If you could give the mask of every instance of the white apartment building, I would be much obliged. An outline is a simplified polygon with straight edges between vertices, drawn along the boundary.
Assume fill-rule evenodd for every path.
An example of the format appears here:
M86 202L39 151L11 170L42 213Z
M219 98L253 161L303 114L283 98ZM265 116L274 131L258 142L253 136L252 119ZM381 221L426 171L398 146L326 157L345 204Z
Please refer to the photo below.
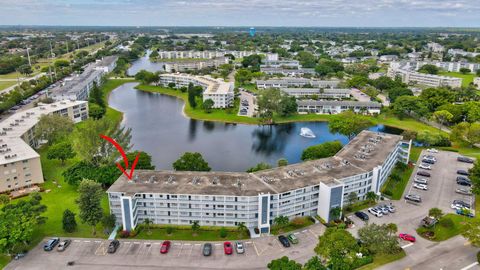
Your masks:
M224 57L217 57L219 58L215 58L197 61L180 61L168 62L164 63L164 70L169 73L182 72L186 72L192 70L199 70L205 68L209 68L214 67L216 68L223 64L227 64L228 62L228 58Z
M298 109L297 109L299 113L305 113L328 114L337 114L348 110L352 110L356 113L375 114L379 114L382 106L381 103L370 101L346 101L324 100L297 100Z
M476 57L478 55L480 55L480 52L468 52L461 49L449 49L448 52L448 54L455 56L459 55L459 56Z
M323 89L317 88L280 88L281 91L291 96L295 96L297 98L303 98L307 97L316 96L321 99L325 98L326 99L347 99L351 97L351 89L347 89L327 88Z
M160 74L160 84L166 86L170 83L174 83L175 87L179 88L183 86L187 87L191 83L203 87L203 101L210 99L214 101L214 108L226 108L232 106L234 101L234 84L231 82L226 82L221 79L215 79L208 76L196 76L185 74Z
M35 152L33 148L37 147L39 143L34 137L34 129L41 116L47 114L58 114L70 118L76 123L84 120L88 118L88 102L84 101L62 101L50 104L42 104L34 108L16 113L0 123L0 193L17 190L37 184L43 183L43 177L39 154Z
M281 74L284 76L289 76L293 77L298 76L303 76L306 74L310 75L314 75L316 73L314 69L312 68L304 68L294 69L275 67L260 67L260 71L266 74L271 75Z
M434 75L421 73L414 70L410 63L404 63L394 62L391 63L387 73L387 77L388 76L395 79L398 75L401 78L402 82L409 84L418 84L433 87L448 86L453 88L457 88L461 87L462 83L462 79L454 77L446 76Z
M154 224L190 225L197 220L201 226L233 226L243 223L252 231L257 227L261 234L268 234L275 217L285 216L291 219L297 217L318 215L326 221L331 220L331 208L342 207L350 192L355 192L360 200L364 200L369 191L379 194L381 187L385 182L393 167L398 162L408 162L411 143L403 141L401 136L369 131L363 131L333 157L299 163L253 173L156 171L137 170L131 182L123 175L107 190L110 210L117 217L117 223L122 225L124 230L130 231L147 218L153 220Z
M390 62L398 60L400 58L396 55L383 55L379 57L379 60L382 62Z
M261 65L261 69L262 67L267 68L283 68L294 69L298 69L302 68L299 61L297 60L269 60L271 61L266 61Z
M334 88L338 86L339 82L338 80L319 80L303 78L297 78L291 77L293 78L283 78L264 80L257 80L256 83L258 89L277 88L284 88L303 87L326 88Z
M416 63L416 70L420 69L423 65L430 64L434 65L446 71L453 72L460 72L460 68L465 68L470 69L472 73L474 73L478 70L480 69L480 63L457 62L446 62L434 61L430 62L428 61L419 61L417 62ZM415 65L415 62L414 64L411 65Z
M445 47L440 44L434 42L430 42L426 44L428 45L427 46L428 50L429 50L436 53L440 53L445 51Z
M252 51L159 51L158 59L178 59L191 58L210 59L214 58L223 57L228 54L232 55L236 58L241 58L249 56L255 54L261 54L265 55L266 59L274 61L274 60L278 60L278 54L274 53L267 53Z

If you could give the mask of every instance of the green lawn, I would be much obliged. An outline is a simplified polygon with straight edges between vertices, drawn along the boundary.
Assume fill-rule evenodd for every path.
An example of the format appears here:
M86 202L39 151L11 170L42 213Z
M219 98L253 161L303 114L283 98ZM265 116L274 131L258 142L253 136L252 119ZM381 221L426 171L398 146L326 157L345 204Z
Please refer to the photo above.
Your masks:
M389 177L387 181L383 186L381 192L387 196L394 200L398 200L402 198L403 193L408 183L410 177L413 172L414 167L412 166L403 171L396 167L392 170L392 174L397 174L401 176L400 181L396 181ZM411 162L415 163L418 159L423 148L416 147L412 147L410 157ZM389 195L390 192L393 195Z
M220 228L216 227L202 227L195 236L192 231L190 226L170 226L174 228L173 232L169 235L166 230L167 226L161 226L155 226L151 228L150 234L146 228L142 228L138 234L131 238L138 239L163 240L178 240L201 241L215 241L232 240L249 239L248 233L244 232L239 232L236 227L224 227L227 231L227 236L224 238L220 237Z
M11 86L16 84L18 82L14 81L0 81L0 90L6 89L7 88Z
M109 79L103 84L101 88L104 95L104 99L106 104L108 104L108 98L111 92L118 87L124 84L125 83L131 82L135 82L136 81L132 78L133 79ZM119 123L122 121L123 116L122 112L116 110L110 107L107 107L107 109L105 117L109 119L114 122Z
M438 223L432 228L418 227L417 232L421 237L424 232L428 231L432 231L435 233L433 238L429 240L436 241L443 241L460 234L464 226L465 222L468 222L471 218L460 215L449 213L442 217ZM446 218L450 218L453 222L454 226L447 228L449 227L442 226L441 221Z
M477 76L473 73L464 74L457 72L450 72L442 71L438 74L440 75L449 76L453 77L462 78L462 86L468 86L471 82L472 84L474 77Z
M373 262L369 264L362 267L358 268L358 270L372 270L377 268L381 266L392 262L403 258L407 255L406 254L403 250L401 252L396 254L378 255L374 256L374 258Z

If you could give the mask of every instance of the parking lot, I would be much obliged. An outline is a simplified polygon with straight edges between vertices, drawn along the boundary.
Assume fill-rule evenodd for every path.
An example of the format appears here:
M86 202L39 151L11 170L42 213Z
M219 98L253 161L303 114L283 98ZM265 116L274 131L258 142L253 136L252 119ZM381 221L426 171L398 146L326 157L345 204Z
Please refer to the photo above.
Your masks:
M257 107L256 102L256 97L252 94L245 91L240 91L240 105L238 115L252 117L255 115L256 107Z
M263 269L273 259L285 256L304 262L314 255L313 249L318 242L318 237L324 230L323 226L317 224L307 229L301 230L294 233L299 240L299 243L288 248L283 247L275 236L244 240L245 254L238 254L234 251L233 255L224 255L223 242L213 242L213 252L211 256L205 257L202 253L203 242L179 241L173 241L168 254L160 254L160 248L162 241L138 240L120 240L121 244L114 254L106 253L109 241L101 239L74 239L69 247L63 252L52 251L48 252L43 251L41 243L24 257L18 261L13 261L5 269L57 269L66 268L69 261L74 261L74 266L67 267L74 269L108 269L112 267L124 269L152 269L180 269L184 268L207 269Z

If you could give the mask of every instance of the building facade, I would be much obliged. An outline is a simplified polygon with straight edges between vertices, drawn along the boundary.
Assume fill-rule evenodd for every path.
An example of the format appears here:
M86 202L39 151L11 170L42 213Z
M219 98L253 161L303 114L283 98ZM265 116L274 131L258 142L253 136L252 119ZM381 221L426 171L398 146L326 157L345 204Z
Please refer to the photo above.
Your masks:
M314 88L334 88L338 86L339 82L338 80L319 80L303 78L278 78L280 79L258 80L257 79L256 84L258 89L277 88L293 88L297 87Z
M16 113L0 123L0 193L18 190L37 184L43 183L43 177L39 154L35 152L33 148L37 147L40 143L35 139L34 134L35 127L42 115L51 114L58 114L69 118L77 123L88 118L88 102L84 101L61 101L50 104L42 104L37 107L31 109Z
M185 74L161 74L160 77L159 83L165 86L167 86L172 83L175 84L175 88L186 87L191 83L195 85L201 86L203 89L203 101L209 99L213 100L214 104L213 108L226 108L232 106L234 101L234 84L230 82L226 82L221 79L216 79L206 76L196 76Z
M462 84L462 79L454 77L428 74L417 72L414 68L411 63L406 62L406 63L395 62L390 64L387 75L393 79L397 77L400 77L403 83L410 84L417 84L424 85L432 87L437 87L446 86L454 88L459 88Z
M351 98L351 89L347 89L327 88L323 89L317 88L280 88L281 91L291 96L295 96L297 98L305 98L315 96L321 99L346 99Z
M225 57L219 57L217 58L208 59L197 61L192 61L166 62L164 65L164 70L169 73L174 72L184 72L192 70L199 70L205 68L212 68L212 67L216 68L223 64L227 64L229 60Z
M350 110L356 113L373 114L379 114L382 106L381 103L370 101L345 101L323 100L297 100L298 112L301 113L329 114L337 114L346 111Z
M401 136L367 131L363 131L333 157L299 163L253 173L205 172L153 171L136 171L131 182L123 175L107 190L111 213L115 214L118 224L122 225L124 230L131 230L148 218L156 224L190 225L197 220L201 226L233 226L243 223L251 230L258 228L261 233L268 234L275 217L285 216L291 219L297 217L318 215L326 221L331 220L330 209L343 206L349 194L355 192L360 200L364 200L368 191L379 193L394 165L398 162L408 163L411 142L404 142Z
M267 53L252 51L232 51L228 50L224 51L195 51L159 51L158 59L181 59L190 58L209 59L223 57L227 55L231 55L236 58L241 58L249 56L255 54L262 54L266 56L266 59L278 60L278 54L274 53Z

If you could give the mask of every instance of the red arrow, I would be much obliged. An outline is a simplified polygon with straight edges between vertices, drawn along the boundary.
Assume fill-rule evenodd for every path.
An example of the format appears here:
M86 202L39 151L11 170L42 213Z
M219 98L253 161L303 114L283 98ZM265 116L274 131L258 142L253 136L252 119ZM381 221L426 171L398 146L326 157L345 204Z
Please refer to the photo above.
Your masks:
M122 147L113 139L107 136L100 134L100 137L104 139L113 144L120 153L122 156L125 164L125 168L122 167L120 163L116 163L117 166L128 179L131 180L136 166L139 158L140 153L137 154L131 167L129 175L126 171L128 168L128 163L129 165L128 159Z

